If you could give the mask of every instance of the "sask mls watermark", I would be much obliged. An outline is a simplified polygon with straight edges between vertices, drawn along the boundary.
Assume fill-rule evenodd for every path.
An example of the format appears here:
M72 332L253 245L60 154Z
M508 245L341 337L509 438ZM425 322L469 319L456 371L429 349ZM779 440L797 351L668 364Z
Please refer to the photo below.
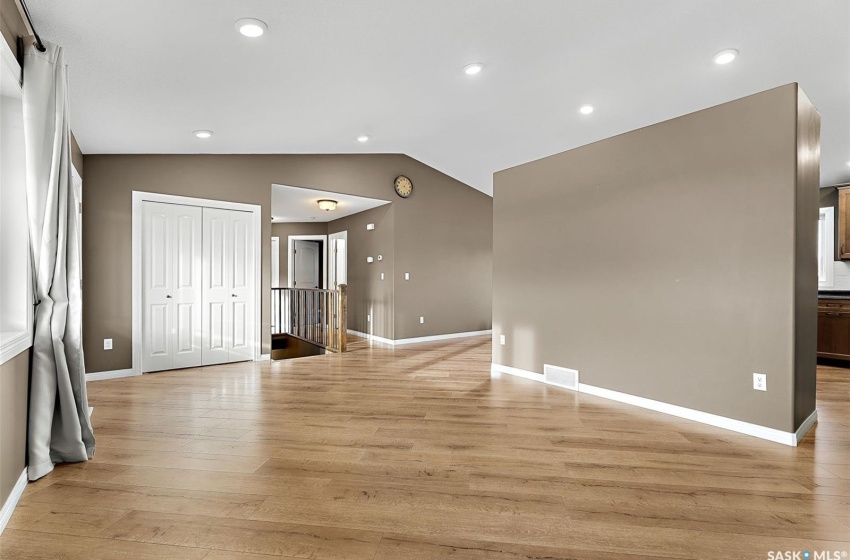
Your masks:
M838 550L828 551L824 550L814 551L770 551L767 556L768 560L843 560L848 558L848 553L846 550L842 551Z

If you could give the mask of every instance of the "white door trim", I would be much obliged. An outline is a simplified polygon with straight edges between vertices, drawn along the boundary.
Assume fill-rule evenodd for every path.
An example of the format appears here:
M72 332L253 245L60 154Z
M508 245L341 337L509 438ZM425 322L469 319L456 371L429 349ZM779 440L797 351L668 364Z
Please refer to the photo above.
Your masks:
M278 236L271 236L271 256L270 260L271 270L271 277L270 281L272 289L280 287L279 283L279 250L280 240Z
M261 271L262 263L262 211L261 206L249 204L147 192L133 191L132 206L132 369L134 375L141 375L142 329L142 246L142 202L146 201L186 205L248 212L252 213L252 221L254 229L255 270L254 274L255 294L255 328L253 346L254 361L261 358L262 316L262 275Z
M294 250L293 246L295 240L310 241L322 241L322 262L323 266L322 281L322 289L326 289L328 276L327 271L328 261L327 257L328 235L290 235L288 239L287 249L288 277L287 287L293 287L294 277L293 278L294 266Z
M341 239L345 241L346 273L346 282L347 280L347 254L348 250L347 237L347 230L345 230L328 235L328 254L330 254L330 249L333 245L333 241L337 239ZM328 258L329 267L328 270L328 282L336 276L336 256ZM332 285L330 289L335 289ZM331 274L332 270L334 274Z

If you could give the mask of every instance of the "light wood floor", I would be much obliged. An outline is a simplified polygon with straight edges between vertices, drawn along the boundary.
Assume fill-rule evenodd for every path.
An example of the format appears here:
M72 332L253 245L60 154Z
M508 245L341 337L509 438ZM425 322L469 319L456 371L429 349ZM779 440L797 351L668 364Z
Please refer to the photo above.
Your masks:
M498 559L766 559L769 551L850 549L850 369L819 368L819 424L797 449L509 376L490 380L490 340L482 337L393 349L356 343L352 353L270 363L246 363L91 383L89 389L97 442L96 458L90 463L62 466L43 480L29 486L0 541L0 558L7 559L146 559L265 560L275 557L354 560Z

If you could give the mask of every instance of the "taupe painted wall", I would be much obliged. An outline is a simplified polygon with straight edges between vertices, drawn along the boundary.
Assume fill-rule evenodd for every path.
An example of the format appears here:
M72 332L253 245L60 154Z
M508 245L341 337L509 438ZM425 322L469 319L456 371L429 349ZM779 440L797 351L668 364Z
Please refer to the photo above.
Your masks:
M71 133L71 155L72 163L82 178L83 175L84 157L73 133Z
M269 264L271 184L276 183L376 198L393 199L394 221L403 232L394 235L395 253L409 252L416 261L407 263L413 278L422 279L415 295L395 305L395 314L404 318L403 333L421 305L412 300L428 301L429 320L418 333L425 335L490 328L490 298L492 198L409 157L398 154L353 155L89 155L84 156L85 169L83 227L84 309L84 331L87 371L92 372L131 368L131 193L135 190L258 204L263 207L263 327L264 353L269 351ZM391 183L398 174L410 176L416 188L413 196L405 201L394 196ZM446 284L429 279L450 279L453 295L445 296ZM114 350L102 350L102 339L113 338Z
M395 213L399 205L394 203L369 210L328 223L328 234L347 231L348 247L348 328L388 339L394 339L395 311L393 276L398 273L395 248L396 242ZM370 222L375 224L375 230L365 229ZM373 257L373 263L366 263L369 256ZM385 275L384 281L379 278L382 271ZM378 255L383 256L382 260L378 262ZM367 316L371 316L371 321L367 320Z
M28 406L29 349L0 366L0 505L4 504L26 465L27 412Z
M14 0L0 0L0 31L13 53L17 53L17 47L16 42L18 36L28 36L29 32Z
M820 201L820 135L821 117L801 88L795 84L792 89L796 96L796 160L795 223L794 330L794 359L792 373L794 377L794 403L793 430L797 429L816 408L817 299L818 285L817 271L818 265L818 225Z
M580 370L580 382L786 431L794 431L814 404L816 281L814 232L818 192L816 160L798 175L798 150L811 148L807 157L817 157L815 131L800 130L805 145L798 146L797 85L791 84L496 173L494 207L494 362L540 373L546 363ZM753 371L768 374L768 392L752 390ZM807 109L799 127L814 126L815 115ZM507 335L507 346L498 345L499 334Z
M323 222L307 222L305 223L273 223L271 226L271 237L279 237L279 287L288 287L288 237L292 235L327 235L327 223Z

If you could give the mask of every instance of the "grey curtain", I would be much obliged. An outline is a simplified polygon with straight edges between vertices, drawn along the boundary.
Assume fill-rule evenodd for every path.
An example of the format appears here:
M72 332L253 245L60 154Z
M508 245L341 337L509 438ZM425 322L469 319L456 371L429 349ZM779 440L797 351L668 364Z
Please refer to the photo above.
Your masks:
M33 481L52 471L55 463L85 461L94 455L95 441L89 419L82 340L81 263L77 236L79 215L73 193L70 154L70 132L67 72L62 49L46 42L47 52L41 53L27 40L23 68L23 103L27 172L28 223L36 300L28 427L28 477Z

